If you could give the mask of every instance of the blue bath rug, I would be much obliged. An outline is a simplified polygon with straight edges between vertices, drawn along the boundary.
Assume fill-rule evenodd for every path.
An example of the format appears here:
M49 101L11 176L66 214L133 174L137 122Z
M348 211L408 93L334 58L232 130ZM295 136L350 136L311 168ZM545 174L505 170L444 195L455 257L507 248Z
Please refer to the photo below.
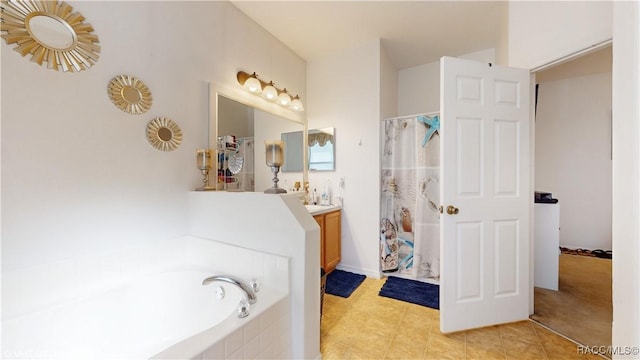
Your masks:
M388 277L385 283L380 290L379 295L380 296L391 298L416 304L435 309L439 309L439 287L440 286L414 280L400 278L398 277Z
M325 291L328 294L339 296L344 298L348 298L366 278L366 276L336 269L327 275Z

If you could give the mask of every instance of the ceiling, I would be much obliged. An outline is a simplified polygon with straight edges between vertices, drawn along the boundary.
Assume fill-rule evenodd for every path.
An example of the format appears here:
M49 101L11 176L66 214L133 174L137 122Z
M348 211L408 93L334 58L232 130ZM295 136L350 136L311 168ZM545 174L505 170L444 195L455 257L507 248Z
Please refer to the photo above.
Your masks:
M490 48L495 48L499 42L502 30L506 30L508 1L322 1L231 1L235 6L281 41L302 58L308 61L319 59L352 47L380 38L387 55L398 69L411 67L436 61L443 55L456 56Z

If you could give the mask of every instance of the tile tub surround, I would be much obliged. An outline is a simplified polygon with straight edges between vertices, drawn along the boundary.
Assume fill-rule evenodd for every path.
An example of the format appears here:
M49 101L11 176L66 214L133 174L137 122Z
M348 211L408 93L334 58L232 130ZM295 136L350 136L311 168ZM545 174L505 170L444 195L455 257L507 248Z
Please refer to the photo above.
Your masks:
M312 359L320 357L320 230L317 223L298 198L297 194L289 194L277 195L252 192L198 192L194 191L189 193L189 231L192 235L229 243L239 246L286 257L290 259L290 303L292 344L292 357L298 359Z
M186 236L151 246L134 248L114 254L78 259L60 264L51 264L46 267L3 273L3 356L14 354L26 354L30 358L65 358L72 354L54 343L47 349L47 340L17 336L9 337L10 326L22 326L21 334L35 334L39 332L28 327L36 316L50 314L54 317L65 309L92 309L86 299L98 299L111 291L111 296L120 303L126 293L113 295L114 289L126 288L126 284L142 279L154 279L155 274L188 270L202 271L207 275L236 273L238 277L245 279L257 279L263 288L263 295L271 290L275 293L288 294L288 279L289 259L275 255L265 254L222 243ZM92 281L83 281L88 275L78 271L93 260ZM63 341L70 347L78 347L83 342L68 338ZM113 309L116 305L103 302L97 304L107 309ZM24 345L10 346L9 339L15 344L31 344L27 349ZM106 268L103 264L118 264ZM102 320L94 319L98 327ZM140 324L131 324L131 327L140 327ZM23 301L28 306L19 306ZM131 348L132 354L138 348Z
M222 324L224 328L235 328L232 332L220 338L216 328L207 330L154 356L153 359L245 359L287 359L292 358L291 351L291 332L289 308L289 301L288 297L280 300L273 305L261 312L257 312L244 319L230 318ZM213 345L211 339L219 339ZM203 349L194 354L194 349Z

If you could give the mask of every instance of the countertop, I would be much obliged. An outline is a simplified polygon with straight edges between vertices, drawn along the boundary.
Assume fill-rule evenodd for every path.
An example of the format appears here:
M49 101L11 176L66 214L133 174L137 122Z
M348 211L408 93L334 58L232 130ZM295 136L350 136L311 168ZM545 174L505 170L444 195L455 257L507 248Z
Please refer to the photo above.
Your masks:
M305 206L311 215L313 216L338 210L342 209L339 205L305 205Z

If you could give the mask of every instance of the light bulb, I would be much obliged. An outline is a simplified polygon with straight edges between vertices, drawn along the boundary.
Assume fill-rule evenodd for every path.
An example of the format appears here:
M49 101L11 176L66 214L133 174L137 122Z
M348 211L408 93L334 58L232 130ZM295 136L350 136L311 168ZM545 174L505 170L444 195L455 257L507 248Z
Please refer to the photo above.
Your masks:
M290 107L292 110L297 111L304 111L304 107L298 96L296 95L291 102Z
M255 77L251 77L246 80L244 86L248 91L252 93L259 94L262 92L262 88L259 80Z
M278 93L276 88L274 87L272 82L271 82L263 89L262 94L263 96L270 101L275 101L278 96Z
M278 96L277 101L280 105L284 106L288 106L291 101L291 97L289 95L286 91L286 89Z

